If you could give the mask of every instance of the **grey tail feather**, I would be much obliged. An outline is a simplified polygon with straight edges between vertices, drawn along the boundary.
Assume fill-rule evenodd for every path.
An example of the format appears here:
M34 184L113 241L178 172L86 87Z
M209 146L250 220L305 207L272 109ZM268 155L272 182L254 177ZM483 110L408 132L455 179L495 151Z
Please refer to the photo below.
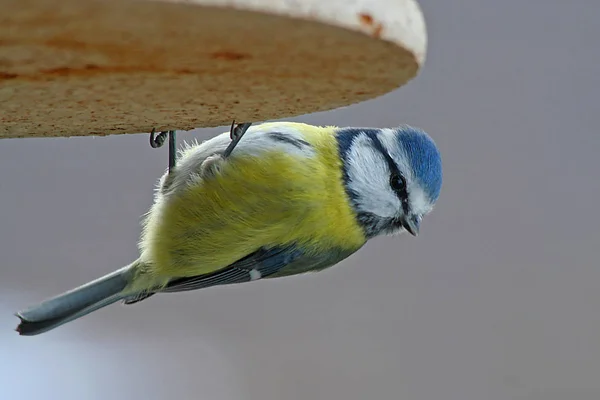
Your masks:
M122 292L130 282L132 274L132 268L137 264L138 260L130 265L98 279L40 303L16 314L21 321L16 330L20 335L31 336L43 333L109 305L127 297Z

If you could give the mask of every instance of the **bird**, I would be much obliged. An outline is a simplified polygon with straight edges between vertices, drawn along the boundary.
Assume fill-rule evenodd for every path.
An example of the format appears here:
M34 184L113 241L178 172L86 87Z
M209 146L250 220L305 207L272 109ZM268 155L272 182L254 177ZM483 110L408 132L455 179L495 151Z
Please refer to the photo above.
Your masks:
M390 128L316 126L298 122L267 122L259 124L233 124L230 130L203 142L184 143L178 151L175 147L174 131L169 131L169 168L159 179L149 211L144 215L138 247L139 255L133 262L109 274L16 313L20 323L15 330L21 335L30 336L44 333L113 303L134 304L159 293L181 292L321 271L339 263L359 250L370 240L379 236L392 236L406 232L414 236L419 234L422 219L432 211L440 195L443 177L441 155L434 141L425 131L407 124ZM154 129L151 136L152 147L159 147L164 142L166 131L154 139Z

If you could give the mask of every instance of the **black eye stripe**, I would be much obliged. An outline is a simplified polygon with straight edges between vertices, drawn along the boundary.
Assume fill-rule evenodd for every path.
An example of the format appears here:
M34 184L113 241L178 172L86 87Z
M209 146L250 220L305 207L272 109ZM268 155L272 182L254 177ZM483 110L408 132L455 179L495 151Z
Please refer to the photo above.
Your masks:
M404 179L397 166L389 154L385 149L383 145L379 139L374 132L367 132L368 137L370 138L373 143L374 147L383 155L386 162L390 171L390 178L396 174ZM405 185L402 191L396 192L397 196L401 200L402 204L403 212L407 215L409 212L408 195L406 186Z
M387 151L386 151L381 142L373 132L367 132L368 136L372 141L374 146L384 157L387 163L391 173L395 173L400 174L399 170L391 157Z

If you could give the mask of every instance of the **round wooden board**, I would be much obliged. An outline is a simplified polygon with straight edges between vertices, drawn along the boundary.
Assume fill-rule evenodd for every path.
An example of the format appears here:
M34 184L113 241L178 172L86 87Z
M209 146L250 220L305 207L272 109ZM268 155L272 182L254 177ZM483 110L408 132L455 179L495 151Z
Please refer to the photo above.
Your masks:
M327 110L377 97L401 86L416 75L425 58L427 40L424 19L415 0L187 0L0 0L0 138L96 135L149 132L152 128L185 130L231 124L231 120L256 122Z

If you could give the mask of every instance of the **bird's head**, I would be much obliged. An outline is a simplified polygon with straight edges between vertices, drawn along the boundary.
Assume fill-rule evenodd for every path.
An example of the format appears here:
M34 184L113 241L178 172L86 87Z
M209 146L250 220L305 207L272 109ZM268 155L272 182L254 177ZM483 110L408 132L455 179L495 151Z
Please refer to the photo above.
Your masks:
M440 154L433 140L422 130L407 125L394 128L385 129L367 128L340 128L337 135L343 166L343 176L345 187L358 218L368 237L380 235L391 235L407 231L415 236L419 233L420 224L423 217L431 211L439 196L442 184L442 168Z

